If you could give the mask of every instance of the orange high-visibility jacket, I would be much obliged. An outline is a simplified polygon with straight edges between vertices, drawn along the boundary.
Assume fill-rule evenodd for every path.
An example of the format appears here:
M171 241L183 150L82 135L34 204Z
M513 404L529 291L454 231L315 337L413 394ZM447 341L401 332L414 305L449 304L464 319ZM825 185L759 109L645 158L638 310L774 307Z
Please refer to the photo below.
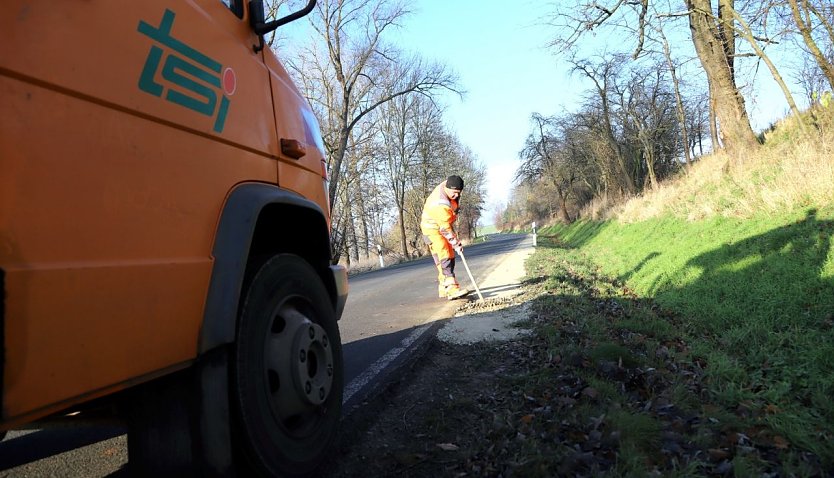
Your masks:
M445 181L439 184L426 199L423 209L421 219L421 229L422 233L428 236L441 234L453 248L458 244L457 236L454 230L453 225L457 218L458 202L447 196L444 190Z

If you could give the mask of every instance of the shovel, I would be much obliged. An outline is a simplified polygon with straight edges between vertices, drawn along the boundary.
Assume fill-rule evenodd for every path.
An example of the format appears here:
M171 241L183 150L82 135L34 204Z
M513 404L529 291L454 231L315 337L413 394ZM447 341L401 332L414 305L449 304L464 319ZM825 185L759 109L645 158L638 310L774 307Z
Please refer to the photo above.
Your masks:
M467 272L474 287L481 302L484 301L483 297L471 272L464 255L462 249L456 251L461 258Z

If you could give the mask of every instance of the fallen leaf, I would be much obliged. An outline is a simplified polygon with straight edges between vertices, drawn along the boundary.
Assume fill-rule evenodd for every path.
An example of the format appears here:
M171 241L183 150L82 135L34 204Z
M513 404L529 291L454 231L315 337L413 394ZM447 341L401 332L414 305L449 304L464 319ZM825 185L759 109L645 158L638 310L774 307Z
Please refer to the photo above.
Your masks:
M459 449L460 448L456 445L451 443L441 443L436 445L438 446L438 447L445 451L455 451Z
M728 459L731 455L729 451L721 449L711 448L708 451L709 456L712 461L716 462Z
M115 448L111 448L113 447L105 449L102 453L102 455L107 456L113 456L117 454L118 452L119 451Z
M783 450L788 449L790 445L788 441L784 438L776 434L773 438L774 447L778 449L782 449Z

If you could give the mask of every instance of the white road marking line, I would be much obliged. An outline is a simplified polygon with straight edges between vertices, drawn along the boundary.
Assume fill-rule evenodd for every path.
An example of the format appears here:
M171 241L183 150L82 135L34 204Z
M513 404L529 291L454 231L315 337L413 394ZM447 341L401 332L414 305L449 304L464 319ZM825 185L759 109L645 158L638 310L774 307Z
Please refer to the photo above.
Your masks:
M343 399L343 404L347 402L357 392L370 382L373 378L389 365L424 333L430 328L430 324L425 324L413 330L406 338L401 341L399 346L390 350L371 365L360 375L351 381L345 388Z

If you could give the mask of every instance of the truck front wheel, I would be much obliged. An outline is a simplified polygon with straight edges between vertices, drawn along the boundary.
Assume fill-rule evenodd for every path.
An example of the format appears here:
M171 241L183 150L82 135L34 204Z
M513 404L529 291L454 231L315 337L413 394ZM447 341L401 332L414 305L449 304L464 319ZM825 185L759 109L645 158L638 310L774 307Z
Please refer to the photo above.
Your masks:
M231 388L235 413L233 435L241 460L256 474L269 476L302 476L310 474L325 460L333 443L340 418L343 381L341 342L335 315L327 292L320 278L306 261L295 255L279 254L266 261L254 276L246 292L237 330L237 339L232 368Z

